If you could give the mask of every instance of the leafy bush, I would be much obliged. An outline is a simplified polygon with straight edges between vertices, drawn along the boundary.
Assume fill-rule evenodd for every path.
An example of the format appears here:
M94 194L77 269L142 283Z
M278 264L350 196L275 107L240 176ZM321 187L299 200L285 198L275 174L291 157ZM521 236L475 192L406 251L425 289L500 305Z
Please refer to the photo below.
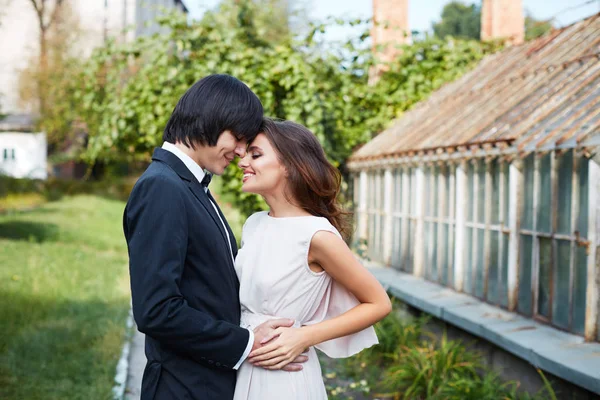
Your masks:
M64 195L91 194L111 199L121 200L126 201L133 187L134 180L126 178L95 181L67 180L52 178L45 181L41 180L23 179L14 178L0 175L0 199L5 198L9 196L24 195L33 193L42 195L48 201L53 201L61 199Z
M11 194L20 194L40 192L44 191L44 181L40 180L26 179L20 179L8 177L9 176L0 175L0 197L5 197Z
M556 399L556 395L543 373L539 371L546 386L535 395L518 392L519 384L513 381L505 382L494 372L487 368L479 354L466 348L460 341L448 339L445 333L439 339L425 329L428 317L409 319L402 317L396 310L375 325L380 344L364 351L355 356L341 361L344 374L355 380L365 379L373 389L378 397L400 399L459 400ZM394 300L394 309L398 310L400 303Z
M475 382L479 380L478 369L482 366L478 354L468 351L459 341L448 341L445 334L438 343L434 340L422 341L418 346L402 346L397 354L397 359L393 366L387 370L384 386L391 389L395 392L403 392L405 398L426 398L431 399L448 397L439 397L442 390L448 385L452 385L459 381Z

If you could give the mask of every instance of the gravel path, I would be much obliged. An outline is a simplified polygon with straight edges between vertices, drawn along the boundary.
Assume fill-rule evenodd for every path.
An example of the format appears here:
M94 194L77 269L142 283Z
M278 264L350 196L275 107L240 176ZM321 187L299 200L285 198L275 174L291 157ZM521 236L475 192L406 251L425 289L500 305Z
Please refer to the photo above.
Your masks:
M140 400L140 395L141 385L144 368L146 363L146 359L144 351L144 340L145 336L136 329L135 330L132 340L129 357L129 366L124 400Z

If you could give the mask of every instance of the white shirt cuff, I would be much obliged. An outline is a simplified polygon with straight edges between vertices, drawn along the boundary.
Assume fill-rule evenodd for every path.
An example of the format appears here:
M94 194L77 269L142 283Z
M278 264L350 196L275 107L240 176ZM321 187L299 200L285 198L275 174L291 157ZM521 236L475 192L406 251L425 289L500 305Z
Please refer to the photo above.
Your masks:
M249 333L249 338L247 346L242 356L238 362L233 368L234 370L238 370L241 365L246 359L250 353L252 349L254 342L254 334L252 330L248 329Z

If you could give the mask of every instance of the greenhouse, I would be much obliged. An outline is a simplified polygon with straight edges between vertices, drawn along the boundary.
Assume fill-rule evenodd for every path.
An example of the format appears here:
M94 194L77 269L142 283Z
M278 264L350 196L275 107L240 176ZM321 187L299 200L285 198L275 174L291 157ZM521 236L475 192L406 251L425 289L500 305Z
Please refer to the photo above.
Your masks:
M483 60L478 67L455 82L445 86L397 120L387 129L357 151L350 160L356 219L355 244L366 248L367 259L398 271L397 277L417 277L469 295L484 302L594 342L600 340L598 303L600 218L600 34L600 14L523 45L510 47Z

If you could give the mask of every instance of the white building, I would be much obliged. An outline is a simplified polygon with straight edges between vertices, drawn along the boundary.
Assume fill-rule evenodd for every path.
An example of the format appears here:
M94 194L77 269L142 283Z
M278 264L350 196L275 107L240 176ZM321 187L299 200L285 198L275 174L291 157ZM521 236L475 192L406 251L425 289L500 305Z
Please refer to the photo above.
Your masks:
M181 0L65 0L77 25L79 33L75 51L82 56L88 56L93 49L103 44L107 37L116 37L121 40L130 41L136 37L155 33L159 31L159 26L152 22L161 13L161 9L187 11ZM39 29L37 15L30 1L18 0L0 0L0 66L0 112L14 114L33 112L19 103L19 74L39 52ZM53 10L53 1L49 1L48 9Z
M47 179L47 143L45 133L31 133L31 119L26 116L20 116L14 115L0 121L0 174L18 178L43 179Z

